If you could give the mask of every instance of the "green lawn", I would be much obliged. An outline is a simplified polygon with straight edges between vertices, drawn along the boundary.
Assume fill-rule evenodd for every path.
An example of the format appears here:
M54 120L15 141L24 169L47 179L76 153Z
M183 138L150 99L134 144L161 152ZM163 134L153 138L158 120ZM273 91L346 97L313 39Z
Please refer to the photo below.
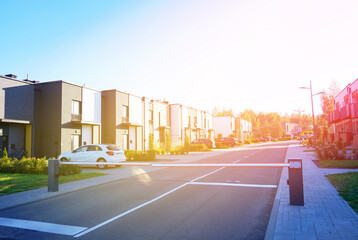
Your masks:
M349 204L354 210L354 211L358 213L358 172L350 172L348 173L327 175L327 178L336 189L343 198L345 200L349 203Z
M322 168L352 168L350 169L358 168L358 160L318 160L319 163Z
M20 174L14 174L0 173L0 196L35 189L45 187L48 185L48 175ZM101 176L107 174L100 173L90 172L88 173L84 173L66 176L59 176L59 182L60 184L64 183L96 177Z

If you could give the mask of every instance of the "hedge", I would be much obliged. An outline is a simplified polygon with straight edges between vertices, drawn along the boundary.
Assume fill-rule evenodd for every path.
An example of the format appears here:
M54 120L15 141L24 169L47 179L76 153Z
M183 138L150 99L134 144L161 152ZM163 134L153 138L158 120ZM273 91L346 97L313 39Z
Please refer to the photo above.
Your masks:
M155 160L156 155L156 151L155 150L141 151L129 150L125 150L125 155L127 160L130 161L151 161Z
M191 144L190 147L190 151L193 152L207 152L212 150L206 146L208 145L202 144Z
M46 175L48 172L48 161L44 158L23 158L19 160L15 158L2 157L4 158L0 158L0 173L10 173L33 174L42 174ZM81 168L77 165L60 165L59 174L63 176L81 173Z

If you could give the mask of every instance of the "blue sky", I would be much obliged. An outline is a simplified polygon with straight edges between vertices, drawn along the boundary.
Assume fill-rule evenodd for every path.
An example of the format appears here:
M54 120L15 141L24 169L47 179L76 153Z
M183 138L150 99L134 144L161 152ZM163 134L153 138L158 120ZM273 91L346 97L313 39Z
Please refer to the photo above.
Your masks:
M172 103L179 103L205 110L211 110L215 107L233 109L235 113L249 108L255 111L291 113L298 108L310 114L311 110L309 91L297 89L301 86L308 86L311 79L315 93L328 88L332 80L336 80L341 88L358 78L358 34L356 30L358 19L356 12L358 5L357 1L306 1L238 1L113 1L42 1L0 0L0 29L3 34L0 40L0 75L12 73L23 79L29 73L29 78L43 82L59 79L100 90L115 89L154 99L168 100ZM316 112L319 112L319 96L314 98Z

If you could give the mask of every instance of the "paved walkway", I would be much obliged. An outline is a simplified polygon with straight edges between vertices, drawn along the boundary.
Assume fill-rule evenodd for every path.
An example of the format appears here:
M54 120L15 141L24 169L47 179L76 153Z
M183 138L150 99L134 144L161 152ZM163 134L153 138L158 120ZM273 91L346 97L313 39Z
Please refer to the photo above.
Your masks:
M305 206L289 206L289 186L287 185L288 173L288 169L284 168L281 178L270 220L265 240L271 239L278 240L322 240L349 240L358 239L358 216L346 202L340 196L324 175L345 172L353 170L331 169L323 169L319 168L312 162L313 156L313 152L304 152L304 148L299 145L290 145L286 158L286 163L288 158L301 158L303 163L303 170L304 192Z

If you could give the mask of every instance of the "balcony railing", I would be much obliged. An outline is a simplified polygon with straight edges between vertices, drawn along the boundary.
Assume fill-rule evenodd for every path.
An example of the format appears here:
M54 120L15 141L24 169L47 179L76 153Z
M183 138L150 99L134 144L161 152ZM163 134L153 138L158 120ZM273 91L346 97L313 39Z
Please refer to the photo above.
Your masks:
M81 114L71 114L71 121L77 122L82 120L82 118Z
M334 109L333 116L333 121L336 122L340 121L341 120L340 111L341 110L337 109L335 111Z
M355 103L351 104L351 117L354 118L358 118L358 103Z
M345 119L350 118L350 109L349 105L347 105L345 106L340 109L340 117L342 120Z

